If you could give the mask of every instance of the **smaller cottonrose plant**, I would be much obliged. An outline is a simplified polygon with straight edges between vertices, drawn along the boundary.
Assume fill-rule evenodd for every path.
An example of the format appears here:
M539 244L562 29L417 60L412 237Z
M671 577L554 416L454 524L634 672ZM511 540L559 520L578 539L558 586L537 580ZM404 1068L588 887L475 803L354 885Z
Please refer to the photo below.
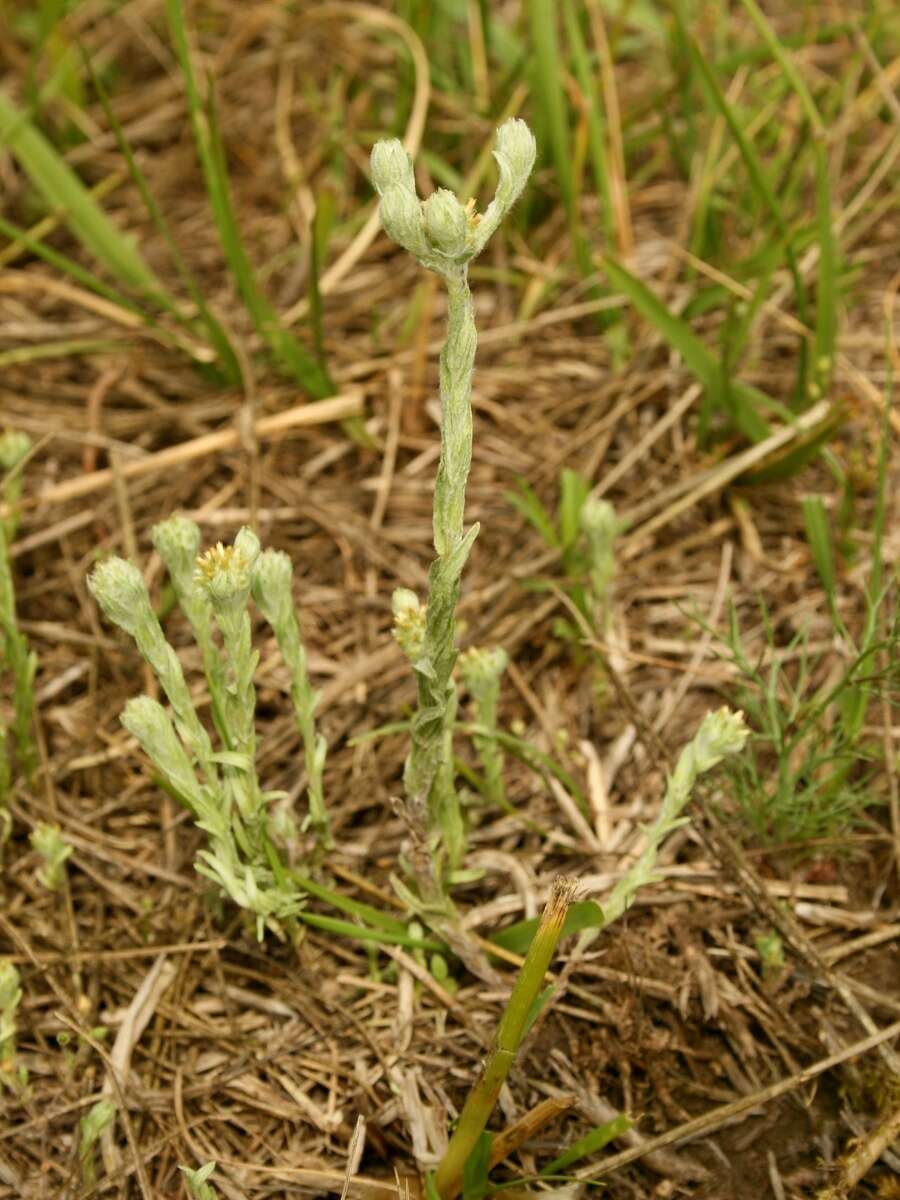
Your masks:
M496 736L498 728L498 710L501 680L508 664L507 652L499 646L489 649L471 647L460 655L458 662L459 674L471 697L479 730L473 738L484 772L484 796L487 803L504 808L507 804L503 780L504 756Z
M611 594L616 569L615 556L615 541L621 526L613 507L608 501L588 496L579 514L579 525L586 544L587 555L589 595L594 610L592 615L594 628L603 637L609 631Z
M42 861L37 873L39 882L50 891L58 891L64 886L66 874L66 862L73 852L71 847L64 839L57 825L42 822L37 825L30 836L31 845Z
M88 582L105 615L133 638L139 651L155 672L171 710L146 695L129 700L120 720L140 744L173 794L190 809L198 826L208 834L208 847L200 852L195 866L231 899L254 915L259 938L267 927L280 935L301 909L304 896L280 859L279 846L297 839L297 830L273 807L285 794L263 790L256 771L256 698L254 678L260 655L253 649L249 605L251 596L272 626L291 678L291 695L305 754L309 791L309 823L324 844L331 843L321 786L327 746L315 729L314 713L317 697L309 682L304 650L292 598L292 568L286 554L262 550L254 532L242 528L231 547L220 544L200 555L200 528L181 515L154 527L152 541L168 569L177 598L194 632L210 693L213 722L221 746L216 749L193 703L179 659L165 637L139 569L117 557L97 565Z

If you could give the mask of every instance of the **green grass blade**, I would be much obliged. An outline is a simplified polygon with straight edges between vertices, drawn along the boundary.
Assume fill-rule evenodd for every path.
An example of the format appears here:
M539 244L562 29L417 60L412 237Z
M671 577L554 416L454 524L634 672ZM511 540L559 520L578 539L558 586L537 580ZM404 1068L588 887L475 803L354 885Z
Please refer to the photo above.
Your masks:
M167 246L174 265L185 288L196 306L211 346L215 353L226 382L232 386L241 380L241 371L237 356L223 327L210 310L171 233L169 226L153 196L121 126L111 106L107 92L86 50L82 46L82 57L113 134L148 213ZM166 309L180 324L191 326L181 315L177 305L166 302Z
M855 23L845 22L838 22L824 25L814 29L805 24L798 32L783 35L779 41L784 49L809 50L814 46L831 43L845 38L859 27ZM770 55L769 49L755 45L737 48L725 54L720 61L720 66L723 71L732 72L743 66L754 66L764 63Z
M751 186L771 216L783 241L787 261L793 283L799 320L805 324L807 317L806 292L786 220L774 189L770 185L766 173L752 143L746 136L713 71L690 32L682 10L682 4L678 2L673 11L692 60L706 87L715 107L722 117L734 141L745 167ZM805 340L801 340L800 377L805 389Z
M77 108L85 108L84 86L77 69L77 58L61 25L69 5L67 0L39 0L37 22L30 54L24 89L29 110L37 114L44 102L61 94ZM38 65L42 58L53 67L46 81L38 88Z
M800 439L792 443L786 451L779 451L762 466L739 477L740 486L753 486L767 484L788 478L817 457L820 450L843 425L848 415L846 407L840 404L834 404L823 420Z
M523 955L527 952L539 923L539 918L535 917L519 921L491 937L490 941L499 947L512 953ZM602 928L604 924L603 911L595 901L582 901L571 904L566 917L561 938L590 929Z
M516 479L517 492L508 491L504 493L504 498L532 524L548 547L554 549L559 549L561 545L559 536L550 515L530 485L523 479Z
M113 289L102 280L76 261L33 236L26 230L0 216L0 232L14 244L20 244L33 254L42 259L61 273L69 276L83 286L108 300L117 306L141 316L139 308L132 301Z
M563 57L560 51L557 32L556 5L553 0L527 0L526 6L530 25L534 73L533 80L534 96L556 171L556 175L566 210L572 221L574 215L575 189L572 171L572 160L563 75Z
M756 389L744 384L733 383L730 396L723 391L721 377L717 361L684 321L670 312L647 286L609 256L604 256L604 267L615 288L624 293L632 304L656 329L669 345L681 355L686 365L709 392L713 405L728 412L736 428L752 442L761 441L770 434L770 427L758 410L762 405L783 412L784 408Z
M826 596L827 603L836 627L840 629L842 625L837 613L835 600L837 579L831 540L830 523L822 498L818 496L806 496L802 502L803 514L807 538L819 578Z
M466 1162L463 1173L462 1200L484 1200L490 1189L489 1181L491 1150L493 1135L487 1131L483 1131Z
M122 284L144 295L165 295L165 290L140 255L131 238L121 232L104 212L78 177L26 115L18 110L7 97L0 93L0 143L5 144L22 167L50 210L61 213L73 233L87 250Z
M785 235L787 231L787 224L774 191L769 184L765 171L753 145L745 134L732 108L719 85L714 72L688 29L682 10L682 3L675 5L675 16L681 28L683 40L716 108L728 127L746 169L751 186L770 213L780 234Z
M407 933L400 935L386 930L357 925L350 922L324 916L301 910L296 918L304 923L327 932L354 939L367 942L396 944L411 949L417 949L443 953L447 948L442 944L431 940L416 938Z
M377 928L400 935L407 932L404 922L385 913L371 905L355 900L294 871L292 877L301 889L314 897L323 901L348 914L356 917Z
M632 1128L633 1121L624 1114L595 1127L569 1147L566 1151L544 1167L540 1172L541 1177L557 1174L567 1169L583 1159L601 1150L611 1141L621 1136Z
M565 32L571 54L572 67L579 86L588 104L587 115L590 156L596 192L602 203L601 209L604 232L607 243L614 244L616 236L606 143L606 133L601 96L581 29L573 0L564 0L562 10Z
M202 102L189 51L182 0L166 0L166 13L185 87L189 117L206 185L207 193L227 263L243 300L258 332L268 344L277 362L315 398L323 398L334 393L330 382L310 353L287 331L281 327L277 314L261 291L241 237L231 198L226 162L212 103L207 108Z
M792 58L780 41L773 28L755 0L740 0L758 32L766 44L769 50L780 66L784 75L797 95L815 135L820 137L825 132L816 106Z
M824 146L816 140L815 147L816 181L816 226L819 251L813 373L816 387L814 398L818 398L826 392L831 377L837 336L838 258L832 211L828 159Z
M781 43L773 28L755 0L740 0L751 20L797 96L812 131L816 176L816 228L820 251L815 336L814 380L819 395L823 394L830 378L837 330L836 297L837 256L831 207L828 161L825 140L826 133L820 113L792 57Z
M544 125L544 135L548 143L568 221L574 257L580 272L586 278L594 275L595 271L591 248L582 230L579 214L580 181L574 168L565 85L564 58L559 45L555 0L528 0L527 6L530 25L533 56L532 86L536 105ZM597 314L601 326L608 323L610 317ZM592 286L588 294L599 299L599 291Z
M316 357L322 371L327 372L324 340L323 307L319 283L322 266L325 260L327 244L336 215L335 197L329 192L325 191L320 194L317 200L311 228L309 286L309 302L310 320Z

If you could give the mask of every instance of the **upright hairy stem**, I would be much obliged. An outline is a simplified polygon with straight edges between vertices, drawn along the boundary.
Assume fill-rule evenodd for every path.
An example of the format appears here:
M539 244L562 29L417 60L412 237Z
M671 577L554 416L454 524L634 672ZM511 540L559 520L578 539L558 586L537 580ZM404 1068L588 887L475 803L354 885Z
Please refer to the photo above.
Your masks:
M323 774L328 747L324 737L317 731L315 717L318 695L312 686L307 669L307 656L293 602L292 585L293 568L290 559L283 552L268 550L261 555L254 566L252 589L255 600L273 629L291 678L291 697L304 748L304 755L308 784L309 818L321 849L330 851L334 844L330 829L324 794Z
M473 304L467 281L468 269L465 264L445 275L448 292L448 333L440 358L440 395L442 418L442 445L435 486L433 525L435 547L439 556L446 556L463 541L465 492L472 456L472 428L471 394L477 338Z
M459 596L461 572L479 527L464 531L465 490L472 457L471 388L477 337L471 296L465 264L447 276L449 303L449 330L440 358L440 394L442 417L442 444L435 488L433 526L436 557L430 570L426 625L420 665L415 666L418 689L418 709L412 725L412 745L403 776L408 797L416 809L438 817L451 865L461 852L461 825L458 802L452 783L440 769L444 758L448 714L456 708L452 671L457 656L455 611Z
M412 726L411 749L405 768L406 818L414 836L412 869L426 906L447 910L445 866L458 867L464 852L464 830L454 783L452 740L457 698L452 673L456 658L455 619L462 570L479 528L464 529L465 490L472 456L471 388L477 337L473 307L467 280L468 262L480 252L520 194L533 167L536 150L534 138L524 122L512 119L498 129L494 154L500 175L494 198L482 216L463 206L451 192L440 188L423 202L418 199L412 162L399 140L378 142L371 153L372 178L381 200L380 213L385 232L424 266L443 277L448 290L448 335L440 357L441 452L435 487L433 525L436 556L430 570L427 610L423 612L415 596L402 588L394 595L397 637L411 661L417 678L418 705Z

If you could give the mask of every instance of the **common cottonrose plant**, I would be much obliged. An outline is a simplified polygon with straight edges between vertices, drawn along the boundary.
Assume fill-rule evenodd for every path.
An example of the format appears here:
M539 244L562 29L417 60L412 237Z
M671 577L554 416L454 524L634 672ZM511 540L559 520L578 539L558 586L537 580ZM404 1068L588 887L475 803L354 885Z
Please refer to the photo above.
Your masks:
M412 842L408 865L419 896L404 895L427 914L452 915L447 889L453 873L460 867L465 847L464 826L454 782L452 740L458 698L452 674L457 657L455 616L462 572L478 530L477 524L465 529L464 512L473 436L471 394L477 336L472 299L468 284L468 264L480 253L520 195L531 173L536 153L535 139L523 120L513 119L499 127L494 154L500 174L496 194L483 215L461 202L447 189L438 189L423 202L417 196L412 161L399 140L383 141L375 145L371 157L372 180L380 196L380 217L386 233L424 267L442 277L448 294L448 333L440 358L441 450L434 491L433 530L435 552L425 605L406 588L394 595L396 635L411 662L417 683L418 703L411 730L411 746L404 770L405 815Z

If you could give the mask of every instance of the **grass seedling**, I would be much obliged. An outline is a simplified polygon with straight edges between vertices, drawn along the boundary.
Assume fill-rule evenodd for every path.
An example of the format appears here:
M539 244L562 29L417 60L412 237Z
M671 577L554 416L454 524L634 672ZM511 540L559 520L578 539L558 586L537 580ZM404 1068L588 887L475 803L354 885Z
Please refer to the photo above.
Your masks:
M418 683L418 704L411 731L412 746L405 767L406 817L414 845L409 865L424 908L449 916L448 884L464 853L464 830L453 775L452 736L457 703L452 672L457 655L455 617L462 572L479 527L464 527L465 494L472 453L471 388L477 337L472 300L467 283L468 263L482 250L525 187L536 153L534 138L524 122L513 119L499 127L494 153L500 176L495 196L483 216L462 205L451 192L439 188L423 203L417 197L412 162L399 140L379 142L371 152L372 179L380 197L381 224L391 238L444 280L448 294L448 335L440 356L441 452L435 487L433 521L436 557L430 570L428 600L424 607L404 588L394 602L395 614L414 631L407 650Z
M19 630L9 548L16 531L18 522L15 506L21 494L21 468L32 444L26 435L10 432L0 436L0 471L3 475L0 493L9 515L0 521L0 665L5 666L11 676L13 689L13 718L11 727L19 772L31 784L37 765L37 753L32 733L32 721L34 709L34 678L37 666L36 655L28 649L26 638ZM4 723L0 717L0 847L9 834L9 820L3 801L12 779L11 755Z
M85 1187L94 1188L96 1181L95 1147L101 1136L114 1120L116 1115L115 1104L104 1099L97 1102L79 1122L79 1158L82 1180Z
M0 965L0 1089L4 1084L14 1090L23 1090L27 1084L28 1076L25 1066L16 1066L16 1014L22 998L19 973L14 965L8 961L2 961Z
M571 879L557 879L552 887L550 896L496 1031L493 1046L466 1101L443 1158L433 1176L433 1188L440 1200L452 1200L461 1190L465 1168L483 1133L525 1035L539 1011L542 983L563 931L565 919L577 885Z
M72 847L65 842L58 826L46 823L39 823L31 835L30 840L32 847L42 860L42 864L37 873L39 882L50 891L58 891L63 887L66 872L65 863L72 853Z
M736 613L732 610L729 631L725 639L726 653L742 675L737 696L755 733L748 752L731 766L736 801L748 826L764 843L792 845L841 835L858 822L875 797L868 783L877 748L865 746L862 734L865 714L872 699L877 653L884 648L894 651L900 630L890 631L886 647L876 639L876 624L860 645L851 649L847 665L839 678L816 686L813 681L817 664L808 651L806 633L799 633L781 655L776 653L772 631L766 628L770 664L767 669L748 659Z
M179 660L165 638L139 570L116 557L96 567L88 583L107 617L134 638L139 651L155 672L171 706L173 717L156 701L144 696L129 701L122 716L123 725L136 737L173 793L189 808L210 839L209 849L201 851L196 869L216 883L232 900L255 915L259 938L266 926L277 933L299 913L303 898L274 849L278 833L270 813L270 803L282 795L263 791L256 772L255 692L253 679L259 656L252 648L248 607L251 591L273 628L291 673L293 698L309 767L310 821L323 844L329 839L321 779L326 747L314 726L315 693L311 689L291 595L292 569L286 555L271 551L262 552L257 537L245 527L229 548L220 544L198 559L200 529L184 517L174 517L153 529L153 542L170 570L174 589L198 642L212 701L213 720L223 748L217 752L194 707Z

